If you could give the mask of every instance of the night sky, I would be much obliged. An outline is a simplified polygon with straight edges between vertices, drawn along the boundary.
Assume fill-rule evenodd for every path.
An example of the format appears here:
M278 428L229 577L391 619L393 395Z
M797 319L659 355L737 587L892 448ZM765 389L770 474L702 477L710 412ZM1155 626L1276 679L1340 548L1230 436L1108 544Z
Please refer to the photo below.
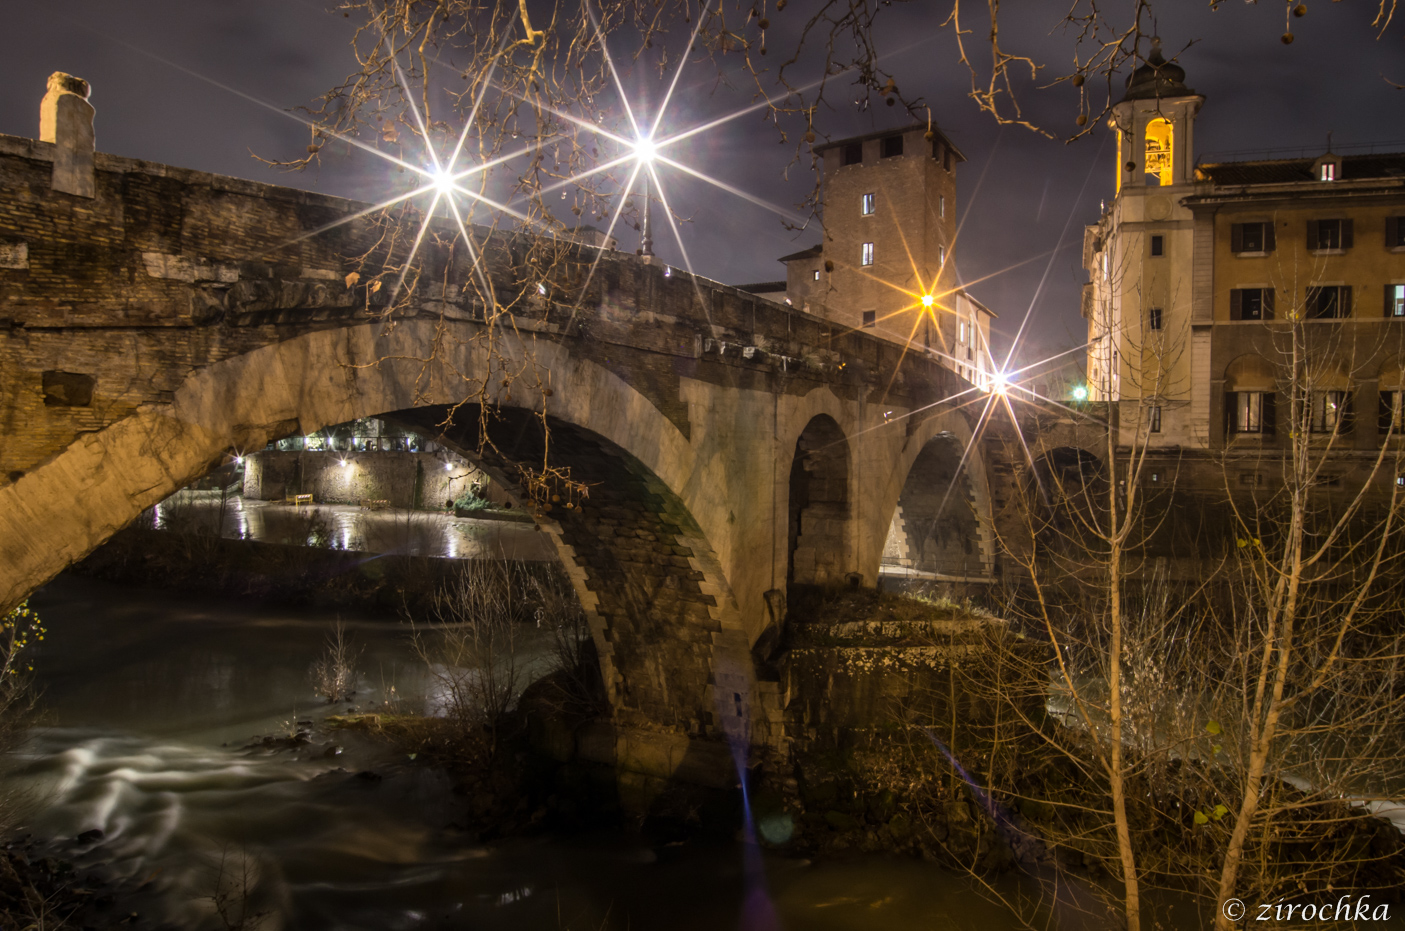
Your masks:
M379 199L389 190L387 170L377 161L329 153L320 169L293 175L258 164L250 152L273 158L298 158L309 140L304 126L238 96L231 89L285 109L311 102L353 68L347 43L353 26L325 0L182 0L9 2L5 12L6 52L1 62L0 133L37 136L39 102L51 71L65 70L91 81L100 151L364 199ZM1079 311L1081 228L1097 219L1099 200L1112 197L1113 151L1105 129L1070 145L1015 127L999 127L968 98L969 79L956 58L951 31L941 27L948 3L889 7L880 39L905 94L924 96L941 126L970 159L957 177L964 222L955 255L963 279L981 279L1018 264L971 289L999 315L997 342L1012 335L1032 306L1032 342L1019 353L1025 359L1083 342ZM1213 13L1203 1L1177 0L1158 6L1159 28L1168 55L1178 52L1190 86L1208 98L1197 123L1197 156L1289 146L1322 152L1329 130L1338 152L1369 142L1405 152L1405 94L1385 81L1405 82L1405 13L1378 39L1370 24L1375 4L1308 1L1308 16L1293 20L1296 42L1283 46L1284 5L1266 0L1254 7L1232 0ZM664 178L674 208L693 220L682 229L694 267L700 274L733 284L784 278L776 258L819 241L818 231L788 232L776 215L674 173ZM772 204L792 208L814 183L807 160L782 177L794 147L777 145L776 129L752 115L710 132L679 151L680 160ZM1072 55L1072 37L1054 30L1064 3L1026 1L1006 3L1005 46L1049 63L1049 78L1066 69ZM682 128L750 103L745 81L729 89L710 63L697 63L686 70L667 123ZM831 138L908 123L900 107L860 110L842 93L816 125ZM1027 116L1060 134L1074 130L1077 93L1066 84L1024 93ZM807 0L793 0L785 14L772 13L777 50L784 45L785 17L800 18ZM683 265L670 233L659 231L655 249L667 262ZM626 74L631 93L658 92L654 75ZM634 232L621 230L621 248L636 247ZM617 55L627 59L629 40L620 36Z

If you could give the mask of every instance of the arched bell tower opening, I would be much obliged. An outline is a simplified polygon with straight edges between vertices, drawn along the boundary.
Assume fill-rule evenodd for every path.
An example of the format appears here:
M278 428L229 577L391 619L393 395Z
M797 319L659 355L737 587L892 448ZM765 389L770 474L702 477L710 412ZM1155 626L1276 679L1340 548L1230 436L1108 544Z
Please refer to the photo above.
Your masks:
M828 415L820 414L811 419L797 441L789 482L788 550L789 554L788 583L821 585L840 583L846 574L851 511L849 493L850 450L848 441L838 423Z
M1156 180L1157 186L1169 186L1174 183L1173 170L1174 128L1166 118L1158 117L1148 122L1145 132L1145 173Z

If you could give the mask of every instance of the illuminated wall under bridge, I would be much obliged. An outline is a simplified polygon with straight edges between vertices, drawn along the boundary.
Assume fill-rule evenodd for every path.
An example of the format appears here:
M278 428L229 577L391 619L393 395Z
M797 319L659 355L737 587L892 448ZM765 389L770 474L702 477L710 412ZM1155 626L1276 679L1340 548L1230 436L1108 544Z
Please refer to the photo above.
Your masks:
M500 489L494 489L487 475L460 457L446 451L435 453L383 452L316 452L265 450L245 457L243 497L264 500L277 500L291 494L312 494L317 503L360 504L370 501L385 501L392 507L438 510L476 488L495 504L507 504L508 498Z

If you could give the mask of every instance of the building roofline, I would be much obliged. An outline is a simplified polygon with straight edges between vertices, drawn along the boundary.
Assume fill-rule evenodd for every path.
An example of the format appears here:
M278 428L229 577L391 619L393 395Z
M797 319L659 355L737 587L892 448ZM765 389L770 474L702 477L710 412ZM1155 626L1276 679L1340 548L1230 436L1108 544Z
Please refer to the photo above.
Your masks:
M818 244L804 250L781 257L778 261L784 263L801 259L817 257L822 254L822 245Z
M929 128L950 148L959 160L963 162L967 160L963 153L937 125L933 124L929 127L927 123L918 122L905 126L870 132L865 134L828 141L814 146L813 150L816 154L820 154L831 149L845 145L920 130L925 131Z
M993 318L998 319L998 315L982 302L976 298L964 287L957 287L953 292L960 295L968 301L976 306L979 310Z

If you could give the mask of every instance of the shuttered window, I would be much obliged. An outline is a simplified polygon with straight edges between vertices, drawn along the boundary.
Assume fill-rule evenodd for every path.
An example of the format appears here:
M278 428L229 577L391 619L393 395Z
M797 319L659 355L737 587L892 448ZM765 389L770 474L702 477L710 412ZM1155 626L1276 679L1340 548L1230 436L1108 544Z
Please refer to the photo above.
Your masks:
M1272 222L1234 223L1231 228L1231 249L1235 254L1254 253L1265 253L1274 251L1275 245L1274 227Z
M1400 435L1405 432L1405 392L1398 390L1379 391L1378 418L1378 430L1380 434L1393 433Z
M854 143L845 146L842 151L842 164L846 166L862 164L863 159L861 143Z
M1353 221L1349 219L1319 219L1307 221L1307 246L1310 251L1329 251L1348 250L1353 247Z
M1250 289L1233 289L1230 293L1230 319L1235 320L1264 320L1273 319L1275 291L1271 288L1252 288Z
M1352 286L1327 286L1306 289L1306 313L1309 319L1323 319L1344 318L1351 315Z
M1392 216L1386 218L1385 243L1387 248L1393 249L1400 248L1405 248L1405 216Z

